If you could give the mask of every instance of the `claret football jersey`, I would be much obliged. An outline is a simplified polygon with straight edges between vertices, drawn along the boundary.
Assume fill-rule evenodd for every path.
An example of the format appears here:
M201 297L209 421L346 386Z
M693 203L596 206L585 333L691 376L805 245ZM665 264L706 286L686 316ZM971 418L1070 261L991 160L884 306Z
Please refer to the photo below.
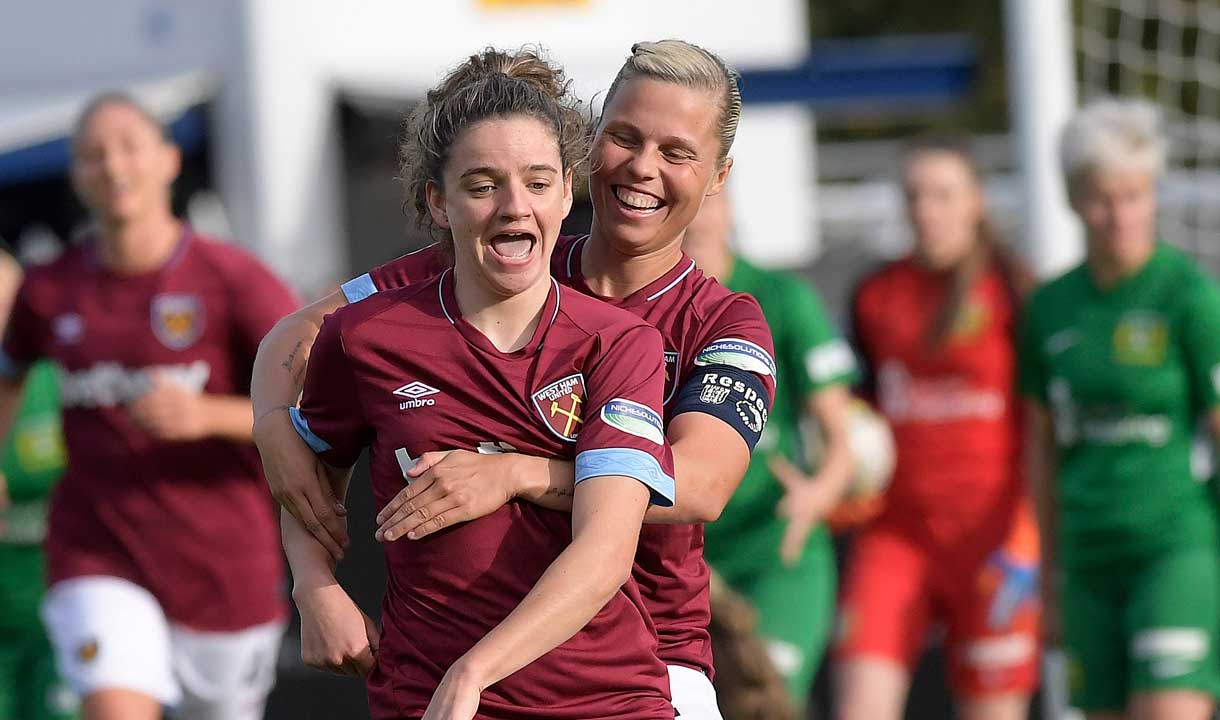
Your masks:
M585 282L581 267L581 253L589 236L561 236L552 256L552 275L562 284L633 314L659 330L664 341L665 421L668 425L677 392L700 367L728 364L758 375L767 390L766 404L769 409L775 393L772 335L756 300L745 293L733 293L702 273L685 253L668 272L626 298L605 298L596 295ZM711 675L713 670L710 636L709 571L703 556L703 525L646 524L642 531L634 574L658 633L660 658L667 663L695 668ZM350 303L384 290L411 284L436 272L446 261L441 246L437 245L400 257L348 282L342 289Z
M99 262L93 242L69 250L54 263L30 270L15 302L4 345L4 369L14 374L42 357L59 365L68 469L52 495L47 544L50 583L91 574L127 579L151 591L171 620L202 631L233 631L282 617L286 608L278 524L254 445L214 437L179 443L155 439L134 422L128 406L144 393L157 373L193 392L247 395L253 360L263 335L297 304L292 293L251 255L233 246L206 239L187 228L169 261L154 271L132 275L114 274Z
M536 330L524 348L503 353L460 316L451 270L437 277L396 290L377 293L328 317L311 352L300 409L292 414L298 430L326 463L350 466L365 446L369 448L373 495L381 507L405 486L404 471L425 451L459 448L483 452L515 452L575 460L577 483L606 474L632 477L650 488L654 502L668 504L673 500L672 459L663 435L661 339L656 330L632 315L587 298L554 282ZM486 516L419 539L386 544L388 585L382 612L383 632L376 669L369 680L370 706L376 718L418 717L449 666L512 612L572 538L571 515L515 500ZM672 718L665 667L656 657L656 637L634 581L629 581L577 636L483 692L479 718Z

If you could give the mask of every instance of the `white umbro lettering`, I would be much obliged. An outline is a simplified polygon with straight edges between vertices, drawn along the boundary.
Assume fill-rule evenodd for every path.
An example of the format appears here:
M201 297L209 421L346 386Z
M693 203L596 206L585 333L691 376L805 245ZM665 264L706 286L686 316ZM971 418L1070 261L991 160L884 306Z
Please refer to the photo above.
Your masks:
M399 403L399 409L403 410L435 405L435 400L429 397L440 392L439 390L419 381L413 381L394 390L392 394L408 399Z

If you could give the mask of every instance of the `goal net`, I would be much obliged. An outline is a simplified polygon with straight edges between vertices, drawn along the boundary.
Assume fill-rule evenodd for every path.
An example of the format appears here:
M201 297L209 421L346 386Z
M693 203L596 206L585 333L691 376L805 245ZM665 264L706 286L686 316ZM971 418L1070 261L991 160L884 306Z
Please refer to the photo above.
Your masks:
M1075 0L1077 78L1082 102L1101 95L1143 96L1159 104L1171 143L1168 169L1160 189L1160 237L1191 252L1214 271L1220 272L1220 0Z

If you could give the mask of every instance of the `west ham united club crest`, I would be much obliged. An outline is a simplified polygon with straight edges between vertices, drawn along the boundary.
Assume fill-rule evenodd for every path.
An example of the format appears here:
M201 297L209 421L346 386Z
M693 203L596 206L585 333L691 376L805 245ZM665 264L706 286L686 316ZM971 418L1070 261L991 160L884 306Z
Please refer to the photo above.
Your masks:
M664 404L668 404L672 398L676 389L678 378L680 357L678 352L666 350L664 354L665 388Z
M580 427L583 423L583 405L585 401L584 379L582 373L575 373L549 384L532 394L532 400L544 421L552 432L565 441L572 442L576 440Z
M204 324L204 308L200 299L193 295L167 293L154 296L151 303L151 323L154 334L161 343L173 350L182 350L194 344L202 335Z

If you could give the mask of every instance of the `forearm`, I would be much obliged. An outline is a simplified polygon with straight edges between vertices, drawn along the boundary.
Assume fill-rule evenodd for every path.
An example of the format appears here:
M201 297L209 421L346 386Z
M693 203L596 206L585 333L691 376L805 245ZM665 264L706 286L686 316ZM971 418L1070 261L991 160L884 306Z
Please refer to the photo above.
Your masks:
M849 432L851 397L845 386L830 386L811 394L806 404L808 413L817 421L822 433L825 450L816 474L819 482L825 483L827 491L837 502L848 492L855 469L855 462L850 445Z
M581 488L587 497L578 498L578 507L574 509L573 540L551 565L513 612L463 656L461 666L479 686L485 688L511 674L569 639L588 623L630 577L643 511L647 501L647 489L636 481L623 478L592 478Z
M294 581L294 594L299 591L337 583L334 574L337 563L331 553L286 510L280 509L281 539ZM327 467L327 474L333 490L340 499L345 496L351 472ZM346 519L341 519L342 524L346 527Z
M206 394L202 397L205 428L205 436L222 438L233 441L247 443L252 442L251 401L247 396L233 395Z
M293 516L285 510L280 510L281 539L291 572L294 584L293 593L337 583L334 573L336 564L330 553L311 535L307 532Z
M539 506L558 511L571 512L573 507L574 489L574 463L570 461L519 454L512 454L515 496Z
M282 318L260 342L253 367L251 383L251 398L255 422L276 407L295 404L301 391L309 354L325 316L346 302L340 291L335 291L324 298Z

